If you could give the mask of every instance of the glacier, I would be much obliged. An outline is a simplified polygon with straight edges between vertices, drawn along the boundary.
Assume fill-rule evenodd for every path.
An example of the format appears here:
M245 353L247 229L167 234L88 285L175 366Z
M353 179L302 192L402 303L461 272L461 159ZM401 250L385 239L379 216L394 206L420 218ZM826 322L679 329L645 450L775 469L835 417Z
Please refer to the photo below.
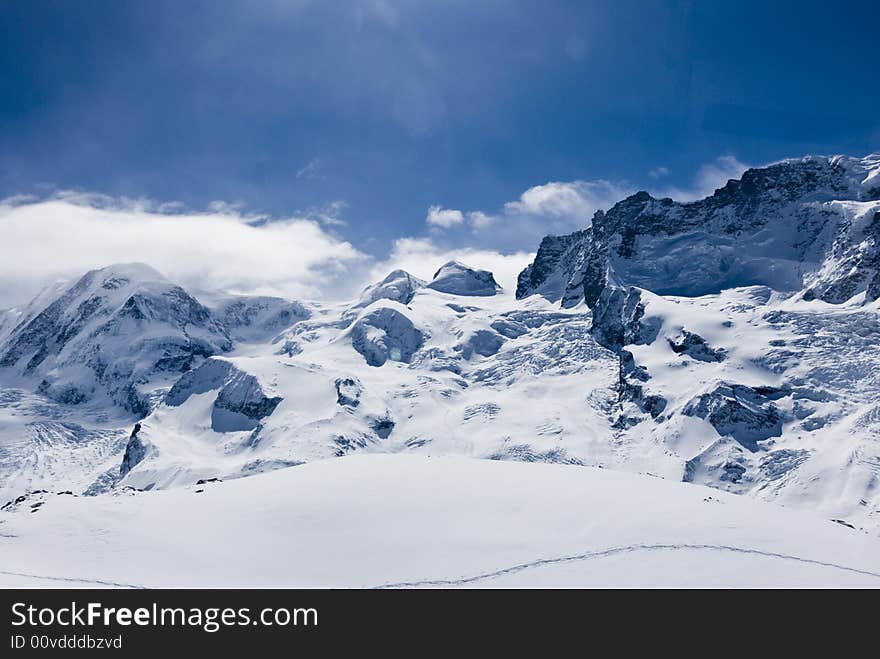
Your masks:
M144 557L144 574L126 574L125 565L102 555L85 536L78 539L86 553L69 558L32 548L57 534L74 535L65 518L92 519L94 533L103 533L114 505L124 506L133 521L117 528L122 547L157 547L143 536L179 508L210 516L209 500L267 543L284 540L253 528L243 499L272 501L275 516L307 514L277 502L287 488L320 500L331 486L348 494L328 499L326 526L311 529L316 556L347 518L342 501L356 501L360 478L368 498L399 522L423 512L422 528L455 515L482 525L498 506L531 506L530 513L509 521L526 526L564 505L586 517L600 514L599 501L628 489L649 509L680 496L694 498L693 522L703 533L678 543L684 521L655 534L619 531L609 517L593 541L572 521L555 544L528 539L529 553L498 546L488 532L479 536L491 560L476 560L460 546L437 541L454 559L393 570L380 561L368 572L335 578L323 567L276 582L294 585L563 585L652 583L649 569L628 576L620 558L634 547L654 547L659 572L669 562L682 584L815 583L832 585L835 561L821 546L807 552L810 535L853 546L859 584L873 581L880 544L880 153L862 158L809 156L751 169L704 199L686 204L637 193L585 220L585 228L566 236L546 236L513 290L504 290L481 265L450 261L427 282L399 269L366 288L356 300L335 303L184 290L145 264L121 264L94 270L75 281L52 285L25 307L0 312L0 504L0 544L19 567L6 573L11 583L76 572L84 582L165 585L210 583L219 573L194 570L191 578ZM718 572L686 576L679 566L692 554L725 554ZM739 544L712 515L738 508L757 511L753 527L738 516ZM653 528L643 513L608 502L623 527ZM472 513L459 498L478 494L466 479L487 480ZM268 570L243 573L241 586L268 583ZM755 578L718 579L755 564ZM768 530L778 514L777 541L757 542ZM359 540L379 553L373 532L363 528ZM570 494L583 487L596 488L583 502ZM393 503L400 492L410 503L406 512ZM582 555L593 559L552 562L554 557ZM612 565L604 578L596 565Z

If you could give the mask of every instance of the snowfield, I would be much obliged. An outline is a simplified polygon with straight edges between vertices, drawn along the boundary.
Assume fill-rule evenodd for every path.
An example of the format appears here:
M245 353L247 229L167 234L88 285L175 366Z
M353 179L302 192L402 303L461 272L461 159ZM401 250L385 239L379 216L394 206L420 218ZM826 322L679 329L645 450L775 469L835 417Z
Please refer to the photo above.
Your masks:
M130 587L538 587L636 586L707 587L715 586L880 587L880 542L840 524L700 486L679 484L656 478L585 467L401 455L356 455L283 469L242 479L147 492L124 491L99 497L38 496L23 503L0 523L1 583L6 586L100 585ZM44 501L37 514L30 511L37 501Z
M110 265L51 287L23 307L0 312L0 505L0 559L7 584L382 586L585 585L877 586L880 532L880 155L863 158L807 157L750 170L703 200L685 204L639 192L601 212L581 232L545 238L514 289L504 289L479 263L446 262L429 282L399 269L366 288L355 301L331 303L184 290L145 264Z

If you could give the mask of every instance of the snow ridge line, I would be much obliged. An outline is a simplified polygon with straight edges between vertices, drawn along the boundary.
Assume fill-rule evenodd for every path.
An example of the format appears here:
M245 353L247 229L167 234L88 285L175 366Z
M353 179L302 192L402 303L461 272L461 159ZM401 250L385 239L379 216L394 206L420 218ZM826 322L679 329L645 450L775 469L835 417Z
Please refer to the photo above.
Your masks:
M465 585L527 570L550 565L581 561L624 553L642 551L687 550L700 550L721 551L757 555L834 568L845 571L873 577L880 579L880 573L828 562L781 553L724 545L700 544L634 544L587 552L580 554L538 560L458 579L443 579L390 583L374 586L377 589L404 588L423 586L448 586Z
M0 571L0 575L14 576L64 582L86 584L93 584L120 588L137 589L146 589L145 586L83 578L78 578L58 577L6 571Z

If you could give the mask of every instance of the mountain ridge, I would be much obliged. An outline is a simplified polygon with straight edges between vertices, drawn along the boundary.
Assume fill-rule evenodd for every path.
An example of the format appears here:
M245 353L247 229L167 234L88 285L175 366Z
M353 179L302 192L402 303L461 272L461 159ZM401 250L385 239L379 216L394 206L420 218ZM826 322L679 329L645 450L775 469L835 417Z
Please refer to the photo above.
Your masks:
M0 470L12 487L79 489L90 494L173 488L212 478L236 478L353 453L407 453L594 466L646 473L805 508L875 533L880 529L880 413L875 400L880 381L880 303L875 296L880 238L880 155L860 159L808 157L748 171L703 200L684 204L638 192L595 216L590 227L566 236L545 237L532 264L520 274L515 295L498 287L491 272L451 261L440 268L430 283L398 270L366 289L357 300L332 304L222 294L194 297L145 266L116 266L88 273L77 282L49 290L28 308L8 313L0 326L0 398L16 415L0 422ZM83 458L58 469L75 445Z

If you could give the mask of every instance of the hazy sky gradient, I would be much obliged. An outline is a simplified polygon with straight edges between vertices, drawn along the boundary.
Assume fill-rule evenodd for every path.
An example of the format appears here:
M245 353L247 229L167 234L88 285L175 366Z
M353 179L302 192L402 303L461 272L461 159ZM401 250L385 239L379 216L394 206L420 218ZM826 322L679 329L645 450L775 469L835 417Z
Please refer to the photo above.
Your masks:
M540 235L584 226L592 210L640 187L684 198L705 192L745 166L808 153L864 154L880 149L877 31L880 15L877 1L797 2L526 1L258 0L119 2L115 0L0 0L4 32L0 47L0 198L73 189L132 199L147 198L202 210L218 199L253 213L315 219L334 237L382 260L399 247L394 241L410 237L507 253L533 249Z

